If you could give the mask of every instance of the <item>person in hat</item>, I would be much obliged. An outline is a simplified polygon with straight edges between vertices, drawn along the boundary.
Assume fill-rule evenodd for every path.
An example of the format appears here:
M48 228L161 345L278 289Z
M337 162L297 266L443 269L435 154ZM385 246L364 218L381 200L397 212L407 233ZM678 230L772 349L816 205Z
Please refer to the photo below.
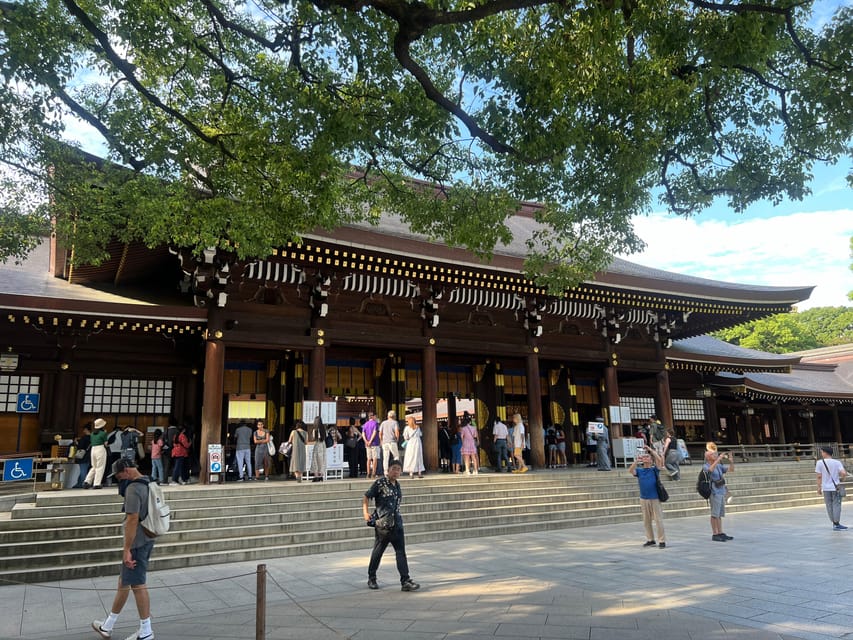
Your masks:
M83 489L101 489L103 479L106 468L108 454L106 446L108 435L106 432L106 421L102 418L97 418L93 424L93 432L91 436L91 467L88 472L83 484Z
M134 461L125 458L121 458L112 464L112 474L121 485L125 485L123 510L125 514L123 526L123 541L122 564L117 589L109 615L105 619L92 621L92 628L103 640L112 638L113 628L132 590L141 624L137 632L129 636L127 640L154 640L150 614L150 599L146 584L146 574L155 539L147 534L141 523L147 515L148 507L148 483L134 481L144 478L139 472Z

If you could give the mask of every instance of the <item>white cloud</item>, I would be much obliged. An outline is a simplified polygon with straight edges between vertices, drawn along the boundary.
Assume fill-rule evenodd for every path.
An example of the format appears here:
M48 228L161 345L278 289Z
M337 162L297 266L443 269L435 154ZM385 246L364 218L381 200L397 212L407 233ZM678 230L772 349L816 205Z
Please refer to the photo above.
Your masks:
M643 253L624 257L630 261L687 275L747 284L789 287L817 285L811 297L797 307L803 309L818 306L853 306L846 294L853 289L853 273L850 269L850 239L853 234L853 209L839 209L740 221L703 220L701 216L687 219L659 213L634 219L635 229L648 245Z

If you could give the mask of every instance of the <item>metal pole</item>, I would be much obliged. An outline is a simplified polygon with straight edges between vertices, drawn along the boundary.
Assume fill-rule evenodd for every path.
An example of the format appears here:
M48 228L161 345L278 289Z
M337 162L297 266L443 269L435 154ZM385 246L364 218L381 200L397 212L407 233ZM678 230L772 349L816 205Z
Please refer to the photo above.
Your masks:
M266 593L266 564L261 564L257 566L256 605L256 640L264 640L265 636Z

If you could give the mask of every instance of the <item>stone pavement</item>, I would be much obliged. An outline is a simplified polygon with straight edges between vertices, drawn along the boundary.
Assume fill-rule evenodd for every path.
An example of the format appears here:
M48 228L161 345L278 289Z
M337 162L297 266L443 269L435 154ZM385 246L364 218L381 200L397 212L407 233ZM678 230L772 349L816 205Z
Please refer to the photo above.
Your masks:
M639 513L637 523L410 546L408 552L412 577L423 585L418 593L401 593L390 547L379 570L380 592L366 589L367 550L264 561L268 568L266 638L310 640L438 640L523 639L546 638L601 640L752 640L853 638L853 553L853 532L833 532L822 505L793 509L734 514L724 521L733 542L712 542L707 517L666 520L667 549L645 548ZM255 562L238 563L150 573L154 630L158 640L191 638L230 640L255 638ZM103 617L112 600L115 578L99 578L50 584L0 587L0 638L84 640L98 637L89 628L90 620ZM112 636L122 640L138 626L132 596Z

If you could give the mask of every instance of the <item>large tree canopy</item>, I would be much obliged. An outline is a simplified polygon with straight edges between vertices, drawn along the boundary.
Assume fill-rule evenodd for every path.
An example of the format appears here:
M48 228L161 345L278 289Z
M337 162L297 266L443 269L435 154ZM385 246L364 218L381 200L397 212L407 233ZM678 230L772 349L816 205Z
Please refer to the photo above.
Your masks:
M310 230L356 220L377 221L380 211L395 211L416 231L485 256L511 236L506 221L523 199L540 202L541 234L533 240L528 268L546 284L564 287L606 265L610 255L641 248L629 220L649 208L656 193L671 212L690 216L721 196L737 211L756 201L803 197L814 163L849 156L853 116L853 11L845 8L815 27L809 1L772 0L762 3L697 0L422 0L251 0L0 0L0 158L12 166L45 179L60 215L58 232L75 246L75 259L97 262L109 237L202 248L218 244L246 257L260 256ZM120 170L71 163L55 141L68 112L99 130Z

